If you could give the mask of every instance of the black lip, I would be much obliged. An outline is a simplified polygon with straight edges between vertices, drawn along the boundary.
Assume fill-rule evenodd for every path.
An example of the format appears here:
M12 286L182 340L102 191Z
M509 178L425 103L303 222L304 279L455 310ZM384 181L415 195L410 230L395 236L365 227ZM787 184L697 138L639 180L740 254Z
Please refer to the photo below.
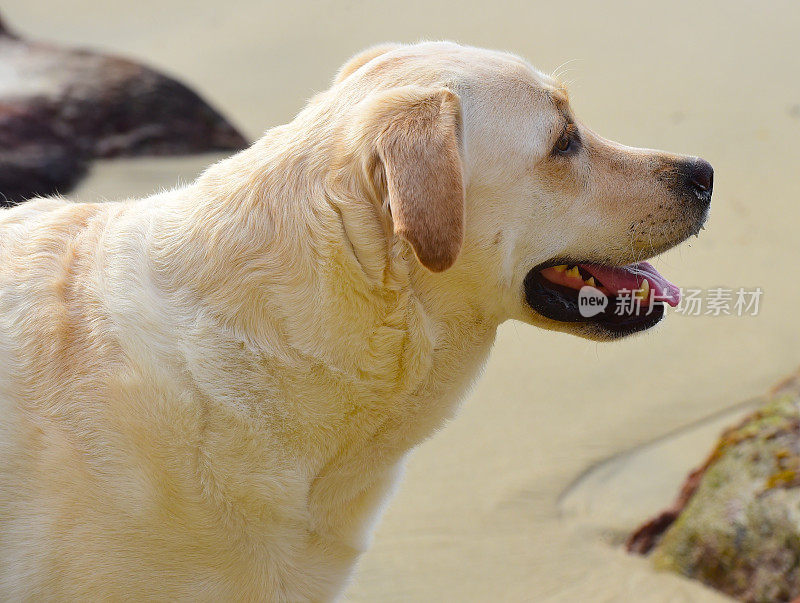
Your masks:
M541 270L553 266L563 264L572 265L589 262L552 260L539 265L528 272L523 283L526 302L536 312L549 319L566 323L583 323L596 326L615 338L649 329L659 322L664 316L664 302L654 302L650 312L636 315L618 315L615 311L617 306L615 297L610 297L608 307L601 313L589 318L580 315L577 300L577 291L556 285L546 280L541 274Z

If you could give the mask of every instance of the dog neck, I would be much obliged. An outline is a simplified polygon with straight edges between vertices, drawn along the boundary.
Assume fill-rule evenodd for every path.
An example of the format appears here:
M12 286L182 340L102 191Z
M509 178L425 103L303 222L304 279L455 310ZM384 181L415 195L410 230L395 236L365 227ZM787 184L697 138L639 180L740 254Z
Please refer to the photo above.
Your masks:
M342 581L366 545L376 516L396 480L404 456L449 418L486 360L499 320L483 310L473 289L457 288L468 281L458 266L436 276L420 266L406 243L385 232L375 201L330 186L330 169L323 158L331 150L297 143L310 138L292 125L274 130L254 146L214 166L189 187L154 202L148 240L153 286L159 292L161 314L185 321L160 320L163 341L180 341L180 358L153 359L156 368L178 366L184 390L190 392L210 427L196 437L205 459L213 459L212 482L220 500L249 500L253 504L239 509L254 539L277 532L275 526L255 519L270 500L301 488L286 504L300 505L291 511L304 518L300 533L313 535L310 556L340 568L333 570ZM265 483L281 485L274 494L264 494Z
M357 175L343 174L337 166L340 149L334 148L323 130L328 122L310 107L292 123L271 130L253 146L211 167L180 196L180 202L166 209L156 234L157 256L168 270L163 274L167 288L192 291L223 327L253 349L275 351L278 342L284 363L302 365L301 359L313 358L350 376L367 375L370 382L382 382L394 392L416 390L430 369L430 351L449 339L462 340L466 328L481 334L494 331L501 319L482 305L485 294L465 260L444 273L434 275L419 265L408 243L393 235L387 206L359 185ZM334 314L335 321L319 319Z
M224 357L204 359L203 370L192 374L196 391L208 392L211 405L241 409L263 435L304 460L302 471L310 480L309 502L316 529L361 549L364 534L345 519L340 512L392 471L408 450L430 435L450 415L486 359L499 319L484 311L470 290L458 289L459 281L467 282L457 267L436 276L420 266L406 243L387 233L374 200L361 199L330 186L330 167L324 159L332 150L295 142L315 137L301 135L292 124L272 131L256 145L212 167L162 212L154 224L152 242L156 285L171 296L197 304L198 323L206 324L195 336L191 327L176 325L182 339L197 337L202 350L224 350Z

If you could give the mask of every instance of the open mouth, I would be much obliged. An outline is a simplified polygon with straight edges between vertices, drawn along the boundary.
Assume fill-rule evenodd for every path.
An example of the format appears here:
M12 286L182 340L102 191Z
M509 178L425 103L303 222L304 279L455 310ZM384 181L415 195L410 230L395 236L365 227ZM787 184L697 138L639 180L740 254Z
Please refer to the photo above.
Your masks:
M562 322L592 324L617 337L645 330L657 324L664 315L664 303L674 307L680 302L680 290L660 274L651 264L644 262L623 266L613 266L590 263L559 263L552 261L532 269L524 279L524 290L527 303L534 310L547 318Z

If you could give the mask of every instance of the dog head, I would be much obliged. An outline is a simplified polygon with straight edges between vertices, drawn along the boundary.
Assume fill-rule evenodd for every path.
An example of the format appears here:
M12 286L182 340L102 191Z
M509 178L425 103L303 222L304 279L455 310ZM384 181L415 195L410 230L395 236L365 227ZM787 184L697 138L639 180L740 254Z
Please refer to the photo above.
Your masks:
M390 236L410 246L417 258L420 282L480 304L501 319L516 318L550 329L569 332L595 339L612 339L650 328L662 318L665 304L677 304L679 291L645 261L697 233L707 219L713 183L713 169L700 158L628 147L602 138L582 123L572 112L565 87L514 55L445 43L425 43L416 45L376 47L356 56L340 70L334 85L335 96L354 108L347 113L348 129L362 151L365 187L373 193L391 223ZM582 307L587 296L603 307Z

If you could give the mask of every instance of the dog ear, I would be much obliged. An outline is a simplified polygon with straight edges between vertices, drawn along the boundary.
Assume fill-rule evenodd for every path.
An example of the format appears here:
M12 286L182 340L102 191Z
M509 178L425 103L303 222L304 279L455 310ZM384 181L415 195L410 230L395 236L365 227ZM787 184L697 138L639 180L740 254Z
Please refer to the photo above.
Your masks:
M361 67L373 59L385 53L401 47L401 44L387 43L368 48L350 58L338 71L334 79L334 84L337 84Z
M464 235L465 189L460 148L461 110L459 97L447 88L432 89L409 85L382 93L371 105L371 122L382 126L374 141L378 162L378 189L387 196L395 233L409 242L421 264L433 272L442 272L453 265L461 249Z

